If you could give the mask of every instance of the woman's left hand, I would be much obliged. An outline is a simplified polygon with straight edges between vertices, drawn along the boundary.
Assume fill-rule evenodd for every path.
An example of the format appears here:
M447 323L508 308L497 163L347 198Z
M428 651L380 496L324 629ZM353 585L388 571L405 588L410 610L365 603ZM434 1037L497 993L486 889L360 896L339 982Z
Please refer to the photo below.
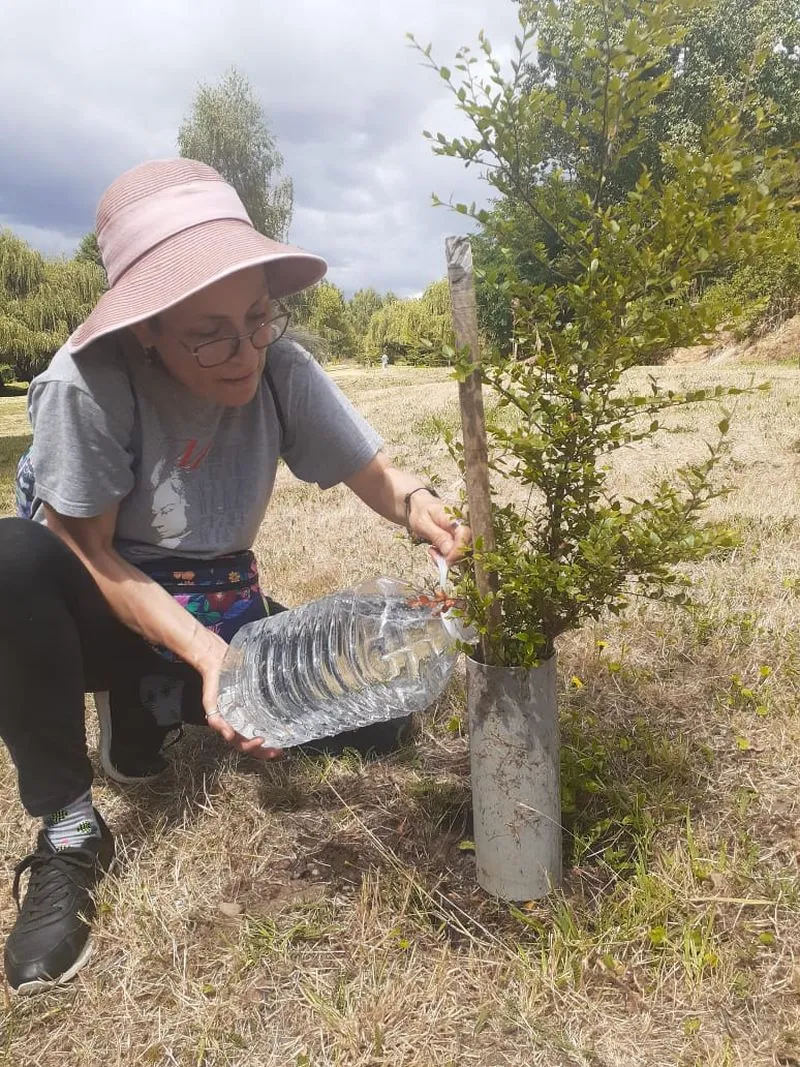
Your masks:
M259 738L248 739L237 733L223 718L217 711L217 703L220 671L228 646L220 637L209 630L200 628L198 623L197 638L197 658L193 664L201 675L203 683L202 701L208 727L221 735L226 742L243 754L249 755L261 760L270 760L282 758L285 752L276 748L265 748L263 739Z
M464 555L471 541L471 532L469 526L455 524L441 500L426 491L415 492L410 501L409 528L412 535L432 545L450 566L458 562Z
M380 450L372 460L346 481L347 485L374 511L395 523L406 525L413 537L429 543L452 565L462 558L471 541L471 532L467 526L455 523L440 499L420 484L419 478L394 468Z

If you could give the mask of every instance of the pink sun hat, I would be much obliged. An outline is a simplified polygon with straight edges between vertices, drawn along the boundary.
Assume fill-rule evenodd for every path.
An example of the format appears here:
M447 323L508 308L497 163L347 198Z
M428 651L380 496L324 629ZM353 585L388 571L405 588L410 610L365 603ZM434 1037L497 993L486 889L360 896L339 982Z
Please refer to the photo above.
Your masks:
M186 158L146 162L124 173L112 183L101 199L96 218L97 239L110 285L86 320L72 333L69 343L73 352L80 351L101 337L164 311L212 283L249 266L265 264L270 295L274 299L290 296L320 281L328 267L321 257L269 239L255 229L237 192L212 167Z

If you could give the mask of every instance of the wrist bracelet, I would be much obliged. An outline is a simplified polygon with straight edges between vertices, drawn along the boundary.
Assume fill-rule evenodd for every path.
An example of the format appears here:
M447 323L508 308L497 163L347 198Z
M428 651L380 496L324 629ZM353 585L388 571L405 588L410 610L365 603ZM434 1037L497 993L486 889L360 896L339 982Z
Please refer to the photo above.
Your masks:
M439 499L439 495L434 488L428 485L420 486L411 491L404 497L405 519L406 528L410 530L410 522L411 498L417 493L421 491L425 491L429 493L434 497Z

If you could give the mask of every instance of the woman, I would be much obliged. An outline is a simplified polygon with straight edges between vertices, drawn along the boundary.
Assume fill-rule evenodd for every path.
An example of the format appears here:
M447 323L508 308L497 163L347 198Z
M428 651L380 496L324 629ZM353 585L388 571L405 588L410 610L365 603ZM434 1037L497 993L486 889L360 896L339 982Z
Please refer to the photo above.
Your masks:
M163 770L162 743L181 721L203 721L241 752L268 759L280 754L238 736L216 713L218 674L228 641L238 627L278 607L262 597L250 549L268 504L280 456L296 476L325 488L344 482L375 511L437 547L451 562L460 556L470 533L453 528L442 504L417 478L391 467L381 450L381 441L308 354L282 336L289 318L279 300L315 284L327 270L321 258L271 241L255 231L236 192L210 167L187 160L149 162L123 175L108 189L98 208L97 231L110 289L29 391L33 446L19 473L21 519L0 520L0 582L6 602L24 606L2 615L0 732L17 767L21 800L30 814L43 820L35 852L18 864L13 891L19 904L21 875L29 870L27 891L5 949L6 976L15 991L32 992L69 980L88 959L92 892L114 857L113 837L93 805L84 726L84 692L97 691L103 769L120 781L144 780ZM364 747L376 739L374 734L353 739Z

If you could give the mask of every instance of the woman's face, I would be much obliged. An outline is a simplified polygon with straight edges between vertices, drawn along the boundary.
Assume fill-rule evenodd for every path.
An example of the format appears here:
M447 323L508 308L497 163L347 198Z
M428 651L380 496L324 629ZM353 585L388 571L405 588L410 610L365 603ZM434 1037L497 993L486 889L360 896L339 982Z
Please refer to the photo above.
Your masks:
M133 325L132 330L144 348L155 347L166 370L193 394L226 406L242 406L252 400L258 387L266 359L266 349L255 349L248 335L272 315L264 269L261 265L245 269L210 285L157 317L155 321ZM225 340L240 337L235 355L224 362L216 361L226 353ZM213 366L200 365L211 362Z

